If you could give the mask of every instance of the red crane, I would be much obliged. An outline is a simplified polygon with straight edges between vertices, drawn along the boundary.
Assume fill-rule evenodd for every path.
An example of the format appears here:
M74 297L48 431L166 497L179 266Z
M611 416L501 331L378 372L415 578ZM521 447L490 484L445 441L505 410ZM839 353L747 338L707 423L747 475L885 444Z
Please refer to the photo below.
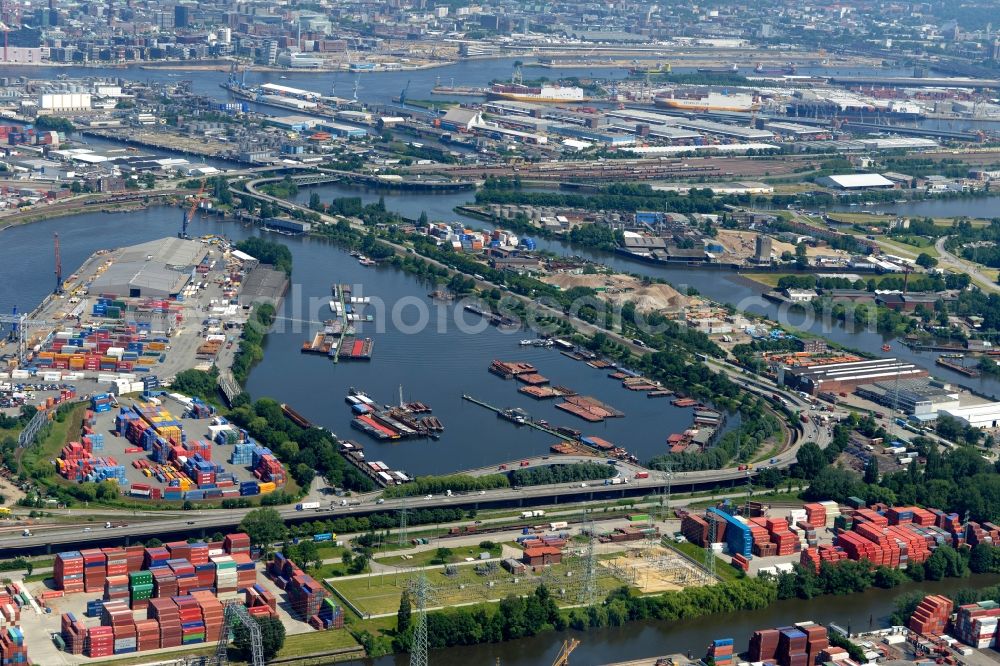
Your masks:
M202 179L199 190L192 200L191 205L189 210L185 212L182 222L182 229L178 236L180 238L189 238L188 227L194 216L196 210L200 202L203 193L206 187L206 181Z
M61 257L59 233L54 233L54 245L55 267L55 271L56 285L54 293L59 294L63 292L63 279Z

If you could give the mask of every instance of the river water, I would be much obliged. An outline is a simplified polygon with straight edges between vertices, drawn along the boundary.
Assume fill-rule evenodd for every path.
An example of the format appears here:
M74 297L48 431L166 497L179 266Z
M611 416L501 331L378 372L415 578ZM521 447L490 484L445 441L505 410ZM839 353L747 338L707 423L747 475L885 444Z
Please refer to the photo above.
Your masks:
M900 203L877 203L871 206L831 206L829 210L835 210L856 213L870 213L891 214L906 217L927 217L940 218L963 217L989 219L1000 217L1000 200L995 196L989 197L971 197L930 199Z
M500 331L453 304L434 304L426 295L434 288L393 267L364 268L345 252L321 239L274 237L288 244L294 255L293 283L279 320L268 339L265 359L251 374L247 388L253 396L268 396L292 405L306 417L336 433L366 445L371 458L417 475L434 474L489 465L547 452L556 439L530 428L520 428L461 398L465 392L500 408L519 407L553 424L566 425L626 446L643 460L665 452L666 436L690 427L692 410L673 407L668 401L625 390L604 371L593 369L553 350L519 346L524 331ZM60 235L64 265L76 269L88 255L99 248L144 242L176 233L181 213L175 208L154 208L134 213L81 215L12 228L1 233L0 260L17 279L0 283L0 310L29 309L51 290L51 241L54 231ZM358 334L375 338L373 361L334 363L324 357L300 354L300 347L332 314L328 305L332 282L356 285L354 293L384 302L384 316L361 326ZM428 403L447 428L440 440L410 440L393 444L376 442L350 427L352 413L343 398L351 386L364 390L381 403L397 403L401 389L406 400ZM620 409L626 416L594 425L554 408L554 401L537 401L516 391L520 383L502 380L486 371L494 358L529 361L554 384L563 385ZM216 233L239 239L256 232L236 224L207 219L193 222L192 235Z
M683 292L689 287L718 302L731 304L745 311L766 316L792 327L822 336L841 345L879 355L883 344L891 343L893 355L921 365L938 377L967 386L987 395L1000 395L1000 380L987 376L971 378L934 364L937 354L915 352L876 330L853 325L849 327L801 312L788 310L762 298L764 287L743 277L735 272L641 262L620 254L572 246L560 240L537 238L537 248L559 254L581 256L610 266L619 271L664 279ZM368 204L382 197L387 208L410 218L417 218L421 211L426 211L431 220L461 221L474 228L493 228L493 224L453 213L454 207L473 200L474 194L467 192L443 194L403 195L339 184L300 189L298 200L304 203L315 190L326 203L336 197L359 196ZM954 205L993 201L988 200L966 199L939 202Z
M505 643L450 648L431 652L429 660L437 666L458 666L499 663L505 666L534 666L553 662L564 639L573 636L582 641L570 660L575 664L593 666L675 653L690 653L696 658L704 656L709 641L719 638L734 638L737 653L747 650L750 635L757 630L789 625L796 622L811 621L823 624L834 623L855 632L888 626L895 598L916 591L932 594L948 594L958 588L979 588L997 584L1000 576L984 575L961 581L942 581L933 583L907 584L891 591L871 589L863 593L841 596L827 596L811 600L794 599L778 602L763 610L721 614L698 619L673 622L651 621L632 623L622 627L543 635ZM406 666L409 655L395 655L378 659L353 662L375 666Z

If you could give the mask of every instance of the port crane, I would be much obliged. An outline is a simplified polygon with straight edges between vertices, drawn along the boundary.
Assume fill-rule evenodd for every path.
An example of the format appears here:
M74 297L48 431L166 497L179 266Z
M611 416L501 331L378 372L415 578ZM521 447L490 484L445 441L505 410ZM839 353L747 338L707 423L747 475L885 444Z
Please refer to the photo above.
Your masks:
M55 288L53 293L58 294L56 295L63 293L63 278L61 256L59 233L53 233L54 239L55 276Z
M580 641L574 638L571 638L564 641L560 650L552 664L552 666L568 666L570 654L580 645Z
M206 186L206 181L202 179L198 192L193 198L190 208L184 213L181 232L178 233L178 238L186 239L190 239L188 232L188 227L193 218L196 209L200 201Z
M404 107L406 106L407 97L408 89L409 91L411 81L408 80L405 87L401 92L399 96L399 104Z

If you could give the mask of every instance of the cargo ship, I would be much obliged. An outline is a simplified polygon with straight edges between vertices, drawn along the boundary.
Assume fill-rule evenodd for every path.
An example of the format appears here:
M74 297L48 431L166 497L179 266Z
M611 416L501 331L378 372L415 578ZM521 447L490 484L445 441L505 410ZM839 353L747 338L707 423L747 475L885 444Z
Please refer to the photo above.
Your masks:
M423 403L401 404L397 406L386 406L382 409L364 392L351 388L344 400L351 405L351 409L355 416L352 420L352 427L363 432L380 441L425 437L439 439L445 427L438 418L431 416L419 416L430 412L430 407Z
M794 75L797 71L797 66L791 63L781 67L767 67L762 63L757 62L754 71L756 74L775 75Z
M586 102L590 99L585 97L583 89L578 87L566 87L555 85L544 85L537 87L514 83L495 83L487 90L486 95L488 99L497 100L506 100L541 103L576 103Z
M643 76L649 74L670 74L672 71L672 66L668 63L659 64L636 65L628 69L629 74L633 76Z
M734 64L727 66L712 66L700 67L695 70L699 73L737 73L739 70L738 64Z
M655 105L660 107L688 111L697 111L702 112L715 111L748 112L760 107L753 96L748 94L724 94L711 92L704 95L679 97L674 95L655 98Z

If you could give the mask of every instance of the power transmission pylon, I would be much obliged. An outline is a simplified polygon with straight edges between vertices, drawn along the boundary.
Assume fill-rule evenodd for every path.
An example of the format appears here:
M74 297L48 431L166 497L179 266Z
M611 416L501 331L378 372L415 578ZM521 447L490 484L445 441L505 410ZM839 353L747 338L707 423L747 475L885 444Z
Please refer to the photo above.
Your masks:
M716 577L716 559L713 548L716 537L716 520L718 515L712 512L706 514L710 516L709 525L708 543L705 552L704 568L706 573L706 584L711 583Z
M410 666L428 666L427 610L430 591L430 586L425 574L421 572L420 576L410 582L410 589L411 595L416 601L417 618L414 628L413 641L410 653Z
M407 512L406 499L404 495L402 500L400 512L400 525L398 535L398 544L401 546L405 546L408 540L407 537Z
M748 520L750 517L750 506L753 489L752 476L751 472L748 468L746 471L746 482L747 490L745 512L745 516Z
M672 488L672 484L673 472L671 463L667 463L665 473L666 484L665 485L665 494L661 503L660 520L667 520L670 512L670 507Z
M237 624L241 624L249 631L251 640L251 656L250 665L255 666L265 666L263 652L261 630L257 622L249 613L244 605L236 601L230 601L225 604L223 630L216 648L216 663L220 666L228 665L228 653L227 648L231 634Z
M584 569L584 578L579 597L579 602L589 605L595 602L597 597L597 571L595 541L596 542L595 528L592 520L588 520L587 525L589 539L585 556Z

